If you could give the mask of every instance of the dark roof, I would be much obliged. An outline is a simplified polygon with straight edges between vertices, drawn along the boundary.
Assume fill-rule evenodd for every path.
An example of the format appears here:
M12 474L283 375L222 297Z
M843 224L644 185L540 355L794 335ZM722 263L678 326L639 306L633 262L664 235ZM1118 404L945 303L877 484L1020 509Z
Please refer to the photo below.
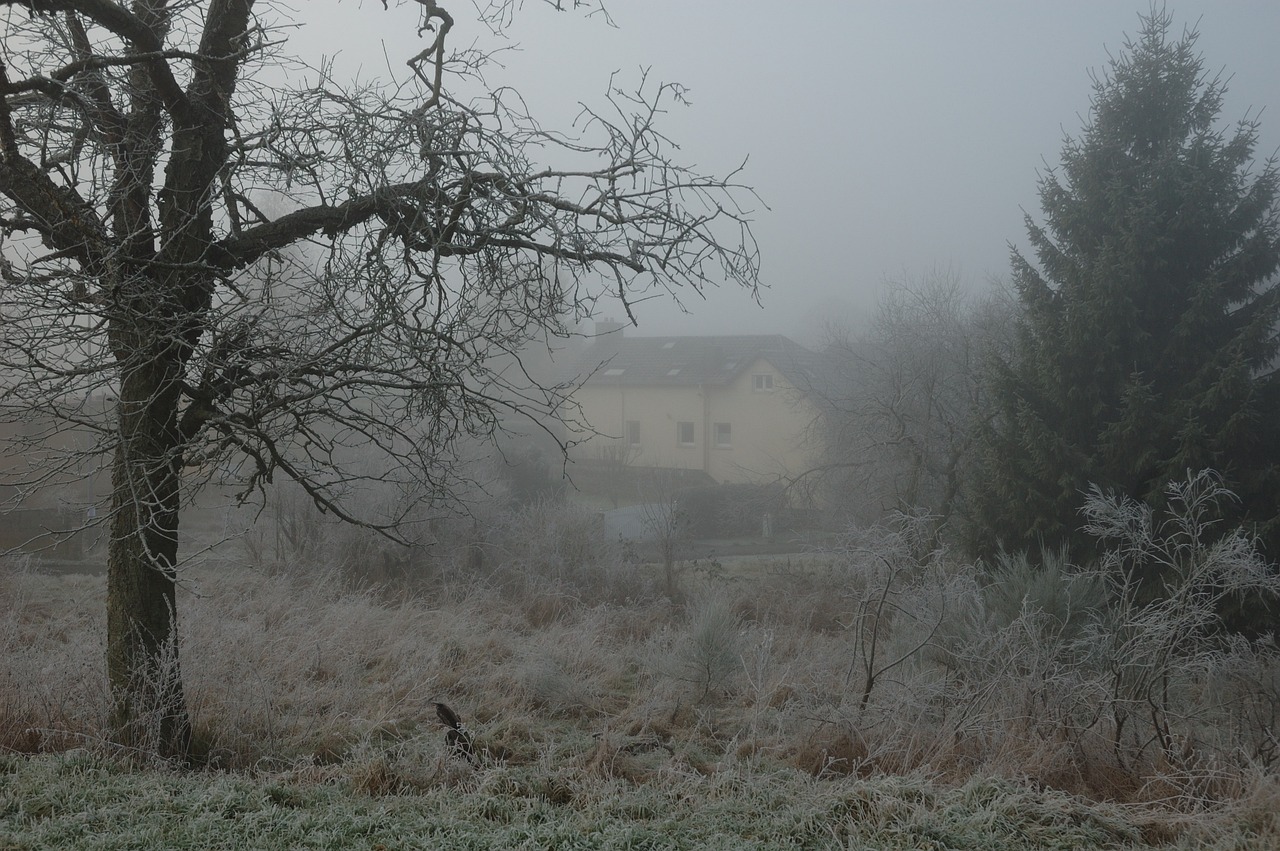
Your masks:
M778 335L631 337L616 332L595 338L582 352L575 365L577 376L589 376L584 383L590 385L606 384L627 386L728 384L759 359L766 360L794 385L806 389L810 379L806 378L816 365L817 355L786 337Z

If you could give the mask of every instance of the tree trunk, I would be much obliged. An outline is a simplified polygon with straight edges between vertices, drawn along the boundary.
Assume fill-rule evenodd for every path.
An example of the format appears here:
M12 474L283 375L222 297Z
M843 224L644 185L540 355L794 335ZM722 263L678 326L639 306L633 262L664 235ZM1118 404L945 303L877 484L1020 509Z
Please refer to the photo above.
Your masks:
M190 725L178 664L175 596L181 443L178 427L178 391L182 357L171 339L169 343L135 349L121 366L118 411L118 437L113 476L113 512L108 557L108 676L113 698L112 722L118 741L127 747L169 758L186 758L190 743Z

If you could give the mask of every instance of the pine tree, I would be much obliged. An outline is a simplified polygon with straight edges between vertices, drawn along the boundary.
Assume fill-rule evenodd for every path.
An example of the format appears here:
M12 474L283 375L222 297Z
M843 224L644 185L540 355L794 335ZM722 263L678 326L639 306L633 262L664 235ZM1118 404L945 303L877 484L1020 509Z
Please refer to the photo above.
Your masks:
M1254 168L1258 121L1246 118L1227 133L1219 125L1225 83L1206 74L1193 31L1170 38L1171 16L1155 10L1095 83L1090 116L1080 137L1065 142L1060 166L1042 175L1038 186L1044 224L1025 218L1037 265L1014 249L1011 274L1024 312L1008 359L993 365L990 383L996 406L985 429L984 450L973 472L971 542L981 551L1082 545L1079 509L1091 483L1159 506L1166 482L1185 477L1187 469L1216 468L1241 498L1238 518L1253 521L1277 558L1280 485L1280 414L1275 367L1280 300L1274 276L1280 264L1280 183L1272 160Z

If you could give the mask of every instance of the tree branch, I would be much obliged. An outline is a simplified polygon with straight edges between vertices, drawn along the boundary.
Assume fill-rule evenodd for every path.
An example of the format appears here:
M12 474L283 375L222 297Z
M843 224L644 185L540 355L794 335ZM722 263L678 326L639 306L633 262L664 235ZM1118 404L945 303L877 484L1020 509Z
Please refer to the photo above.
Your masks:
M72 11L83 15L129 43L140 52L160 57L164 51L162 40L144 21L121 4L107 0L0 0L0 6L18 6L26 8L33 14L57 11ZM177 115L185 112L189 106L187 99L164 58L154 58L145 62L153 83L170 113Z
M210 260L214 265L227 270L246 267L267 254L318 233L333 237L381 214L392 215L399 213L398 202L410 198L421 198L432 204L447 204L448 198L440 190L430 187L423 181L391 186L338 205L321 204L295 211L268 222L245 229L241 234L220 241L214 248Z
M88 268L101 268L107 254L106 231L96 211L72 189L56 183L35 164L21 154L18 148L7 99L10 88L5 65L0 61L0 194L12 199L26 215L26 222L39 230L47 245L76 257Z

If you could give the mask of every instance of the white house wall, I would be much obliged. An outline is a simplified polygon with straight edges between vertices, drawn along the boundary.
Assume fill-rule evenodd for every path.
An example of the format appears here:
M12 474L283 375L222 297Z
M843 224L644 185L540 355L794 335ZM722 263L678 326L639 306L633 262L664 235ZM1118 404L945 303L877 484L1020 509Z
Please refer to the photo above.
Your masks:
M813 408L769 361L760 358L727 385L654 385L642 386L608 385L607 379L597 380L579 390L576 397L585 418L602 436L594 436L574 449L574 459L598 459L611 447L627 441L627 420L639 422L640 443L626 452L629 466L705 471L718 482L772 481L807 470L811 454L804 446L805 435L815 413ZM715 446L715 423L729 423L732 443L727 449ZM677 425L681 422L694 423L694 446L680 445ZM773 390L755 390L754 375L770 375Z

